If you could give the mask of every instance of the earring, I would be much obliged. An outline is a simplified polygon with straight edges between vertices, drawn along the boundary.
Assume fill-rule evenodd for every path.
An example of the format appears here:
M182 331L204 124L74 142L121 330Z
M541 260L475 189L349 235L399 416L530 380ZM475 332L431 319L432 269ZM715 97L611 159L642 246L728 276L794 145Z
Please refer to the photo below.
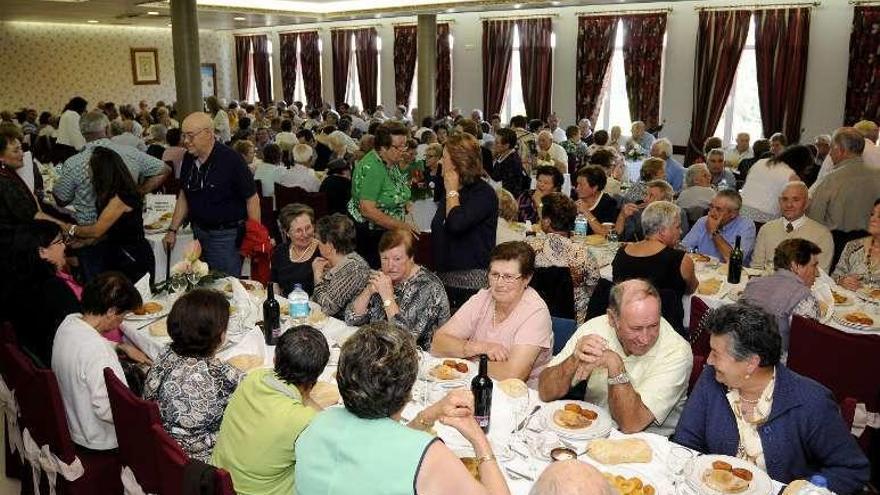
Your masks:
M748 380L749 380L751 375L747 373L745 376L745 379Z

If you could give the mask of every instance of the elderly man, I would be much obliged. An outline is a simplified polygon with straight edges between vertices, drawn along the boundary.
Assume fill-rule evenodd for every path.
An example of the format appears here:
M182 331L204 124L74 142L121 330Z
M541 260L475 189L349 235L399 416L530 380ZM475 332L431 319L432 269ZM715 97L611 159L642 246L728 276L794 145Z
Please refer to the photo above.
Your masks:
M751 158L753 157L753 152L750 145L750 134L743 132L737 134L735 144L725 150L725 161L730 164L730 168L737 169L738 166L741 160Z
M727 189L719 191L712 200L710 206L708 214L697 221L689 232L682 240L682 245L691 250L696 250L701 253L715 257L726 262L734 248L736 236L741 237L741 246L745 266L749 265L755 241L755 225L753 221L739 215L742 204L741 196L734 190Z
M207 113L198 112L188 115L182 125L182 132L187 153L181 167L181 190L178 197L169 230L164 239L165 246L172 248L176 242L176 233L186 219L191 222L195 238L201 242L202 258L211 268L233 276L240 276L242 259L238 252L239 242L244 232L246 219L260 222L260 205L253 178L247 165L239 154L227 146L216 141L213 135L211 118Z
M676 193L681 192L685 174L685 167L672 157L673 151L672 144L670 140L666 138L655 140L650 149L650 154L652 157L659 158L665 161L665 165L666 179Z
M638 145L644 152L650 150L655 140L654 136L647 132L646 131L646 124L641 121L634 121L631 127L631 135L626 147L631 149L634 145Z
M778 132L771 135L770 139L770 151L773 156L779 156L785 149L788 145L788 138L783 134Z
M726 163L724 157L724 151L718 147L709 151L706 156L707 164L709 170L712 176L711 184L719 190L731 188L732 189L736 187L736 180L731 170L726 167Z
M577 125L580 130L581 136L581 141L588 146L594 144L594 138L592 124L591 120L588 118L583 118L579 120Z
M685 187L680 193L676 203L681 209L698 208L707 209L716 192L711 186L712 175L705 163L696 163L688 167L685 176Z
M762 268L768 263L773 263L775 249L782 241L793 238L807 239L821 248L819 256L819 266L829 274L834 248L834 244L831 233L827 227L806 216L806 211L809 205L808 189L805 183L798 181L789 183L783 190L779 197L779 205L782 216L763 225L758 233L753 256L751 263L753 267Z
M559 118L555 112L551 112L547 118L547 127L550 132L551 130L553 141L556 143L560 143L565 142L567 138L565 130L559 126Z
M871 211L874 202L880 195L880 174L874 169L868 167L862 157L867 141L857 129L849 127L841 127L834 133L829 156L837 170L825 177L812 194L812 199L808 211L809 217L824 225L831 230L835 247L834 265L846 242L865 235L867 213Z
M878 139L878 125L871 121L863 120L852 126L864 137L864 148L861 155L863 161L869 168L876 169L880 169L880 146L877 145ZM830 147L828 154L825 156L816 180L810 188L811 197L824 179L831 173L840 169L843 164L839 162L835 164L830 155Z
M586 401L608 408L613 419L624 433L632 433L644 430L668 436L674 430L684 403L693 360L690 346L661 315L659 294L651 284L643 280L632 279L612 287L607 314L587 321L572 336L561 351L539 375L539 393L542 401L556 400L566 395L573 386L587 380Z
M477 109L473 109L471 113L471 120L472 120L478 124L482 122L483 120L483 115L481 110Z
M537 166L547 165L555 167L563 174L568 173L568 156L564 148L557 144L554 140L553 134L547 130L543 130L538 134L537 141Z
M626 242L636 242L644 239L644 234L641 219L642 212L646 206L656 201L672 201L674 196L673 188L665 180L654 180L647 183L645 196L642 204L629 203L623 204L615 224L615 230L618 234L621 241ZM681 218L681 232L686 233L689 229L689 222L686 213L682 208L680 212Z
M816 149L815 165L820 168L827 157L831 147L831 136L827 134L822 134L814 138L814 145Z
M542 473L530 490L529 495L611 495L615 493L611 488L601 472L589 464L573 459L551 463Z

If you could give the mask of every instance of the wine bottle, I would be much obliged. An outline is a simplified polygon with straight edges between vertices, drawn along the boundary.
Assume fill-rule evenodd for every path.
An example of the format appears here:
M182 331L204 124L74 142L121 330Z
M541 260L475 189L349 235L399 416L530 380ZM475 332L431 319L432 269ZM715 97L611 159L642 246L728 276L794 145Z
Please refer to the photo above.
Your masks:
M488 377L488 356L482 353L479 357L479 371L478 375L474 377L471 384L471 388L474 398L474 416L477 422L484 432L488 433L490 421L493 386L492 379Z
M280 306L274 295L273 283L270 281L267 285L267 297L263 304L262 310L263 312L263 328L265 341L266 345L275 345L280 334Z
M728 276L727 281L732 284L739 284L741 279L741 275L743 260L743 255L740 244L741 244L741 236L737 235L735 239L735 245L729 259L728 268Z

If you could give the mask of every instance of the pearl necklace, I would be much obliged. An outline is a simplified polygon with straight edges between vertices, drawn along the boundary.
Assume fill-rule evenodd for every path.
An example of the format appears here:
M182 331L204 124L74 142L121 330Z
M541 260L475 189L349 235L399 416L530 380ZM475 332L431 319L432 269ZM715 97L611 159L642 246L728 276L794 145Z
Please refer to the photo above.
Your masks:
M314 238L310 243L308 247L304 249L301 253L297 254L295 246L291 243L289 254L289 256L292 262L303 262L307 260L314 251L315 246L317 245L317 241Z

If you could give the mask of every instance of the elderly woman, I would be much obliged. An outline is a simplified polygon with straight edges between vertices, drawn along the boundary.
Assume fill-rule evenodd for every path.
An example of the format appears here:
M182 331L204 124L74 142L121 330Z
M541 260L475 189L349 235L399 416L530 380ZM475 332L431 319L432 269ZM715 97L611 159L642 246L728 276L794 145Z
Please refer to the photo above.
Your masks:
M639 182L632 185L624 194L623 199L624 203L638 203L644 200L648 182L655 180L666 180L665 167L665 160L652 157L645 160L642 164L640 171L640 178Z
M519 213L517 201L510 192L500 187L496 192L499 207L498 210L498 222L496 232L496 245L510 241L524 241L526 236L525 229L515 224L517 222Z
M495 245L498 211L497 197L491 186L482 179L484 173L481 159L479 142L470 134L459 134L449 137L444 148L442 160L443 177L446 194L439 204L431 225L433 254L438 273L449 293L451 308L458 308L469 297L485 285L486 268L490 252Z
M683 332L683 318L682 295L693 293L698 285L698 281L695 275L693 260L681 250L676 249L681 237L681 212L679 207L668 201L661 200L650 203L641 214L641 223L645 239L626 245L618 250L612 263L613 281L616 283L635 278L649 280L660 292L668 291L673 295L668 299L674 302L674 307L663 306L663 315L679 332Z
M229 302L220 292L206 289L195 289L180 297L173 305L167 319L167 329L172 343L158 357L148 373L144 389L144 399L157 401L164 429L176 440L190 457L206 462L210 459L228 400L244 375L231 365L218 360L215 355L225 338L230 312Z
M430 349L434 331L448 320L450 315L449 303L442 284L436 275L415 263L414 257L415 251L414 238L410 232L403 230L394 230L384 233L379 243L381 271L372 273L369 283L345 311L345 320L348 325L359 326L372 322L387 320L392 322L412 333L419 347L426 350Z
M581 323L585 321L588 302L599 278L599 265L584 243L573 242L570 238L577 212L574 201L560 193L551 193L543 198L540 226L545 235L541 237L530 237L525 240L535 251L535 266L539 268L548 267L567 267L571 273L574 295L576 320Z
M604 192L608 178L605 171L601 166L589 165L578 170L575 177L575 187L578 199L575 203L577 213L585 216L588 223L588 233L607 234L609 230L603 223L614 222L619 212L617 201L614 197Z
M529 286L535 265L535 254L533 249L523 242L509 242L496 246L492 251L489 263L489 287L481 290L464 304L443 327L436 332L431 350L433 355L445 357L470 358L486 353L490 360L489 373L494 379L519 378L533 387L537 385L538 376L551 357L553 337L548 307L535 290Z
M314 285L312 300L319 304L326 315L343 318L343 311L367 285L370 281L371 272L369 264L355 251L355 227L350 218L339 213L323 217L317 222L317 233L319 256L313 259L312 266Z
M221 143L228 143L231 139L232 135L229 118L226 111L222 109L216 96L208 96L205 101L207 113L212 117L214 131Z
M345 407L328 409L316 417L296 442L295 486L298 493L382 495L412 493L450 493L503 495L510 494L488 440L473 417L473 397L468 390L455 390L439 401L421 411L406 426L400 423L404 407L410 399L419 368L419 354L413 338L405 331L389 323L372 323L356 331L342 347L336 379ZM438 421L455 429L471 444L478 462L479 481L472 476L452 451L434 435L425 433Z
M804 239L794 238L785 240L775 248L774 261L775 273L769 277L750 278L742 297L744 301L754 304L776 317L778 329L782 337L783 362L787 354L789 346L790 322L791 315L795 314L818 320L820 316L819 304L811 289L819 273L818 259L821 249L814 243Z
M433 198L435 202L440 202L445 195L445 189L443 181L441 162L443 154L443 146L436 142L428 145L425 149L425 181L433 191Z
M541 205L541 199L546 195L555 192L560 192L564 181L564 176L559 170L552 166L543 165L536 168L536 188L522 193L518 199L519 221L537 222L540 217L539 213Z
M307 293L311 294L314 289L314 278L312 268L312 263L320 254L318 247L318 241L315 237L315 216L312 208L303 204L293 203L282 208L279 214L279 222L285 242L275 246L271 263L271 279L275 286L276 294L287 294L291 292L296 284L300 284Z
M850 241L844 246L842 253L833 273L833 277L838 284L845 288L852 290L857 290L866 285L875 287L880 285L880 199L875 201L869 217L867 229L870 236Z
M17 171L24 166L22 146L19 139L5 134L0 134L0 229L26 223L35 219L41 219L53 221L66 230L68 225L42 212L41 207L36 197Z
M681 209L697 208L708 209L711 202L716 192L711 186L712 175L705 163L696 163L687 168L685 175L685 187L681 192L676 202Z
M774 318L759 308L745 304L734 304L721 307L709 313L702 326L710 333L711 351L707 363L684 408L672 440L702 453L735 456L756 464L775 480L785 483L798 479L808 479L815 474L823 475L833 493L850 494L860 490L869 477L869 464L840 415L837 403L829 390L815 381L793 372L780 363L781 339Z
M357 234L358 250L365 257L372 267L379 267L379 261L377 247L378 241L384 231L392 229L406 229L418 233L418 228L405 222L407 208L411 195L408 176L399 166L406 148L408 131L401 123L390 121L379 126L376 132L375 148L362 158L354 168L352 182L352 194L347 210L357 224Z
M254 173L258 164L256 157L256 149L254 143L251 141L246 139L236 140L232 147L243 159L252 173Z

